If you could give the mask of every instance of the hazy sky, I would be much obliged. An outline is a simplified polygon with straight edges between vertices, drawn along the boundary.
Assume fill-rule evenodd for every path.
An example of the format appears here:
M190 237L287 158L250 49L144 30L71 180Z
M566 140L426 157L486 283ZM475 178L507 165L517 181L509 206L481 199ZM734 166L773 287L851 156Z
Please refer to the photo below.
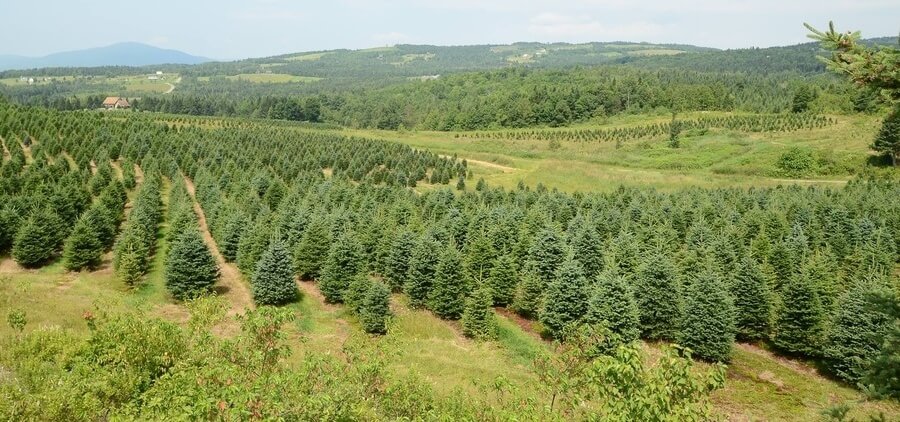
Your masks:
M146 0L142 1L2 0L0 7L0 54L43 55L54 52L100 46L123 41L137 41L218 59L256 57L290 52L340 48L361 48L399 43L452 45L541 41L638 41L684 43L723 48L782 45L806 41L803 21L823 28L829 19L837 21L839 29L861 29L864 36L897 35L900 30L900 0L646 0L340 0L312 1L266 0Z

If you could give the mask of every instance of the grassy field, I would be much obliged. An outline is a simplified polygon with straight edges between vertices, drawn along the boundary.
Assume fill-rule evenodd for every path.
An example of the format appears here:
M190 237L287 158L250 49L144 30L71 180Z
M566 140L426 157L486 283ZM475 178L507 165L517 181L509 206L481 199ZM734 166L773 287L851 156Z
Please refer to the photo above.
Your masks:
M678 189L686 186L729 187L770 186L788 183L841 185L865 167L870 155L868 146L878 126L878 119L866 116L832 116L839 123L823 128L792 132L754 133L712 130L701 136L682 136L680 149L670 148L664 138L629 141L617 146L615 142L585 142L561 141L556 147L546 140L518 140L457 138L453 132L424 132L352 131L356 134L396 141L444 155L466 158L477 177L483 177L489 184L512 188L520 181L532 186L541 183L548 187L568 191L607 191L622 185L637 186L650 185L662 190ZM818 171L800 178L784 175L777 165L781 155L792 148L798 148L811 152L818 162ZM586 128L609 128L633 126L668 121L668 116L629 116L601 123L594 123L578 126Z
M84 84L83 95L106 95L135 96L145 94L157 94L169 91L170 83L177 82L178 74L167 74L159 76L152 74L141 75L119 76L115 77L95 76L88 77L76 76L42 77L34 78L34 84L39 85L57 82L78 82ZM0 84L11 86L25 86L29 85L27 81L23 81L19 78L0 79ZM155 80L147 79L152 76L160 78ZM110 92L110 87L116 87L115 92Z
M253 74L244 74L225 76L223 78L234 81L242 81L254 83L308 83L322 80L322 78L273 73L257 73ZM210 80L210 77L197 77L198 81L202 82L206 82Z

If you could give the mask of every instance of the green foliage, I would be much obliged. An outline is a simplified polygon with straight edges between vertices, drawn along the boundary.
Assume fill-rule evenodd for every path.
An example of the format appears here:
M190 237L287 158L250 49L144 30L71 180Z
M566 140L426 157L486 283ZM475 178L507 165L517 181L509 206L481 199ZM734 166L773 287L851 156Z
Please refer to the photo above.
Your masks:
M790 177L801 177L808 176L816 172L817 164L812 152L808 149L797 147L792 147L781 155L776 165L783 175Z
M467 287L464 274L461 255L454 246L444 248L435 267L433 282L428 297L428 307L438 316L443 319L456 320L462 316L464 310Z
M273 235L270 219L268 215L260 215L254 224L245 228L245 232L240 237L236 261L239 268L244 274L252 277L262 255L266 250Z
M41 266L49 260L54 257L62 240L60 236L63 223L54 211L47 209L33 213L23 221L15 236L12 251L12 258L22 266L30 268Z
M209 291L216 281L219 275L219 270L214 258L197 230L188 230L176 238L169 251L166 258L165 277L166 286L172 296L179 300L191 299Z
M268 248L262 255L259 261L253 278L252 287L253 298L257 305L280 305L298 300L299 292L295 281L290 256L285 245L280 239L273 239Z
M797 90L794 94L792 101L791 110L794 113L801 113L809 111L811 103L816 99L817 95L816 91L811 87L809 85L803 84Z
M506 254L497 257L494 261L487 279L487 286L490 290L493 303L496 306L505 306L510 305L513 301L518 280L517 264L515 259L512 255Z
M748 256L745 256L740 263L731 288L731 293L734 299L736 314L737 337L742 340L749 341L758 341L768 338L773 310L773 297L769 287L770 283L763 271L761 265Z
M822 305L816 280L811 277L809 265L805 265L798 274L792 277L782 289L782 303L777 315L774 330L773 344L785 352L810 356L820 356L823 343L823 333L826 315Z
M561 232L558 227L552 225L542 229L537 235L529 250L529 258L532 263L537 274L544 283L549 283L556 275L557 269L561 265L565 258L565 241Z
M428 300L433 284L438 264L440 258L441 248L440 244L430 236L426 236L421 237L413 248L409 263L409 270L403 290L410 297L410 305L415 308L423 308L428 306Z
M591 324L602 324L619 337L625 343L629 343L639 338L640 332L640 313L631 288L627 283L624 277L618 274L612 269L607 269L598 275L597 280L591 294L588 304L585 322Z
M657 340L662 339L673 340L677 337L683 317L683 305L682 290L677 278L676 270L670 259L662 253L657 252L648 254L639 266L634 284L636 297L640 314L642 336L651 340Z
M66 269L72 271L78 271L84 269L94 269L100 264L102 257L104 247L94 228L88 219L83 217L79 219L70 235L65 243L63 251L63 261Z
M583 273L583 269L579 261L570 256L560 265L554 278L547 286L544 306L540 314L540 320L551 337L558 338L566 326L578 322L585 314L589 295L586 278Z
M393 291L400 291L407 282L407 277L409 273L411 256L416 245L416 239L414 233L403 229L391 242L384 274L386 280Z
M492 305L492 294L490 289L482 287L476 289L466 300L464 309L461 320L463 333L465 336L479 340L489 340L497 338L497 324Z
M526 266L517 285L512 305L513 309L522 316L531 317L536 317L539 313L543 306L544 283L531 263L526 263Z
M872 144L872 149L877 152L887 155L891 158L893 165L897 166L900 161L900 106L895 106L893 110L884 120Z
M687 291L684 310L684 317L678 339L679 344L691 350L696 357L704 360L718 362L726 362L730 360L731 349L737 330L735 324L735 309L730 295L721 279L721 275L714 272L711 261L690 285Z
M322 268L328 256L329 248L331 237L327 223L322 217L314 217L303 233L293 255L294 268L301 278L308 280L316 279L320 277Z
M324 264L319 282L319 287L328 303L342 303L344 292L356 275L363 271L364 266L361 246L355 233L348 231L339 235L331 246L326 260Z
M578 222L570 239L570 244L576 257L582 264L584 269L584 273L587 278L591 279L597 276L603 268L603 240L597 231L593 222L588 219L579 221L576 217L570 224Z
M368 290L364 296L358 311L363 328L367 333L374 334L383 334L387 332L387 327L388 321L391 315L390 308L390 290L386 284L379 282L370 283Z

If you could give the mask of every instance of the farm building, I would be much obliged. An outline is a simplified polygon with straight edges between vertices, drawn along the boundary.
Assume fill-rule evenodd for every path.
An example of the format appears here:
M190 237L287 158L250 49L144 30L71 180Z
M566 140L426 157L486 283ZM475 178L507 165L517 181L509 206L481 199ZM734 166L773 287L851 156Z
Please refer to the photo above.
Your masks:
M107 109L111 109L130 108L130 105L126 98L120 97L108 97L103 101L102 106Z

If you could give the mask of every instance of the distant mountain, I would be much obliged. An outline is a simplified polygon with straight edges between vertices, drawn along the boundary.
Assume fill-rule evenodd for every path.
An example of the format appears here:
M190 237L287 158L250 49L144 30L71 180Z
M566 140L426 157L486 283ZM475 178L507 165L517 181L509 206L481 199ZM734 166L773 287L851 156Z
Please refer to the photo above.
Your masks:
M28 57L12 55L0 55L0 70L41 68L50 67L84 67L107 66L142 66L160 64L197 64L210 61L206 58L192 55L176 50L164 49L145 44L134 42L124 42L102 47L56 53L41 57Z

